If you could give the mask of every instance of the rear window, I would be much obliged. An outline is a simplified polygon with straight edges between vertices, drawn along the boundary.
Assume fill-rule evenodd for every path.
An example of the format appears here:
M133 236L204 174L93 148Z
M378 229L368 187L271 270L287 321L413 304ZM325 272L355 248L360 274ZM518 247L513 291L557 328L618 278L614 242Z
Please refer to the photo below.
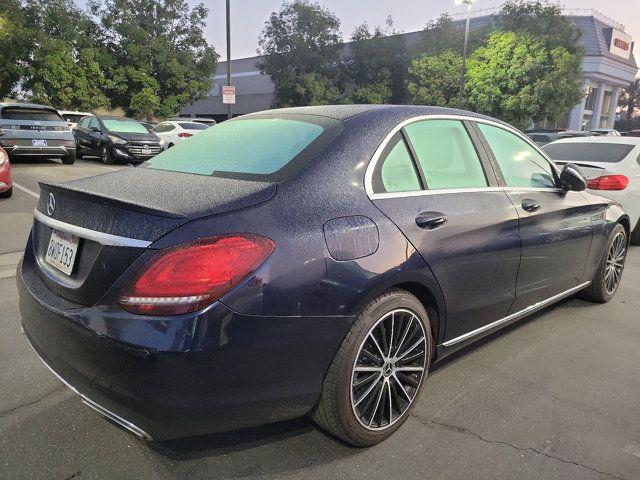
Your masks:
M214 128L210 128L165 151L145 163L148 168L186 173L271 181L281 180L300 167L301 162L312 157L328 145L341 130L341 122L321 117L295 116L295 118L246 118L223 122Z
M85 117L87 115L77 114L64 114L62 115L65 121L73 123L78 123L81 119Z
M127 119L102 119L102 122L108 130L112 132L127 133L138 133L145 134L149 133L146 127L140 123L136 121Z
M9 107L2 110L2 119L20 120L43 121L51 121L60 122L62 119L57 112L54 112L49 110L26 108L13 108Z
M204 130L208 128L209 128L209 126L205 124L201 123L191 122L179 122L178 124L181 128L189 130Z
M611 143L579 142L573 143L558 143L545 145L542 149L551 159L559 161L578 162L615 163L619 162L625 158L633 149L634 145Z

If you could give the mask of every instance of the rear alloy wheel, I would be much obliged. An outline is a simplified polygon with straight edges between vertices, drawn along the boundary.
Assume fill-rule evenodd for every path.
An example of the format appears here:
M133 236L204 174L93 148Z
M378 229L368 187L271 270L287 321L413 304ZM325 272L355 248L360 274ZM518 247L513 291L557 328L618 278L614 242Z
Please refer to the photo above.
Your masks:
M607 243L606 248L591 285L583 291L583 296L588 300L601 303L609 302L614 295L620 284L624 268L628 246L628 241L626 231L622 225L617 224L610 235Z
M403 290L393 290L372 301L358 317L339 350L326 376L320 400L311 415L319 426L348 443L358 446L369 446L383 441L399 428L409 415L426 377L432 356L433 342L427 313L422 305L414 296Z
M101 158L102 162L106 165L110 165L113 164L113 160L112 155L110 149L107 145L103 145L101 149Z

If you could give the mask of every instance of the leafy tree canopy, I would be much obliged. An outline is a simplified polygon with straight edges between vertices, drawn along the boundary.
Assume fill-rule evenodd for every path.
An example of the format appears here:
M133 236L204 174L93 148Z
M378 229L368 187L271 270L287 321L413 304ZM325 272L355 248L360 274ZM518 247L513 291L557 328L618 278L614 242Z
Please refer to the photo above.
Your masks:
M636 78L628 87L621 91L619 98L618 105L624 109L626 115L626 119L629 120L633 118L636 109L640 108L640 78Z
M284 4L280 10L272 13L259 38L259 53L265 57L259 66L262 73L270 75L275 85L275 106L290 106L335 103L338 99L341 72L339 67L341 43L340 21L333 13L317 4L304 0L295 0Z
M430 55L426 54L413 60L408 68L407 87L413 104L418 104L449 107L457 107L462 59L462 55L449 50L437 55Z
M218 55L205 39L204 30L208 10L200 3L192 8L183 0L90 0L88 4L91 12L99 21L99 38L109 59L104 62L109 77L114 79L114 83L106 89L114 107L122 107L130 115L151 117L156 116L165 117L175 113L182 107L207 96L212 88L212 77L217 65Z
M474 51L468 62L466 86L469 102L476 111L500 118L524 130L531 119L537 121L546 119L555 120L568 111L579 101L582 95L582 81L580 67L580 58L563 47L548 48L543 40L535 38L530 34L498 31L491 34L485 47L481 47Z
M31 33L26 26L20 0L3 0L0 4L0 99L11 94L24 72L24 64L33 49L33 41Z

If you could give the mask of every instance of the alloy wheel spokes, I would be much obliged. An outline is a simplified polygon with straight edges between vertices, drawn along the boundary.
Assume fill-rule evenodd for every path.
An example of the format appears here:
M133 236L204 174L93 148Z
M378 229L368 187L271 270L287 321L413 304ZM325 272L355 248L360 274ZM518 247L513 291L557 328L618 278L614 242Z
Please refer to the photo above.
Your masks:
M366 428L376 430L387 428L401 418L413 401L425 373L427 349L426 336L422 325L415 313L408 310L398 309L384 315L374 326L362 342L352 371L351 396L352 408L359 422Z
M611 294L616 290L619 285L624 267L624 262L626 254L626 236L621 232L616 235L607 255L605 266L604 278L605 286L607 293Z

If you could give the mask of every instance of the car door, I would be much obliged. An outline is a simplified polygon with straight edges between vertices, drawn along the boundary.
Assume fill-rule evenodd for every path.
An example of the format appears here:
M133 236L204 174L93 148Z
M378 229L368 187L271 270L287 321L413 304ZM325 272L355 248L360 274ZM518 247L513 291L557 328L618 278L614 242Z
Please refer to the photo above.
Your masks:
M88 140L89 150L94 154L99 155L99 149L102 137L101 131L103 127L99 121L96 117L92 117L89 123L87 133L88 131Z
M409 123L396 134L386 146L372 173L370 189L372 202L395 223L424 258L439 284L445 299L447 320L444 341L455 339L506 316L514 300L516 279L520 260L520 244L517 213L512 203L497 183L497 179L481 147L473 143L468 122L457 119L427 119Z
M478 131L486 141L487 151L496 168L499 181L518 212L520 237L522 242L522 255L516 287L516 298L510 313L519 311L541 301L570 290L584 281L583 276L592 238L591 208L581 192L563 190L560 186L557 170L546 157L520 134L503 126L481 122L476 122Z

